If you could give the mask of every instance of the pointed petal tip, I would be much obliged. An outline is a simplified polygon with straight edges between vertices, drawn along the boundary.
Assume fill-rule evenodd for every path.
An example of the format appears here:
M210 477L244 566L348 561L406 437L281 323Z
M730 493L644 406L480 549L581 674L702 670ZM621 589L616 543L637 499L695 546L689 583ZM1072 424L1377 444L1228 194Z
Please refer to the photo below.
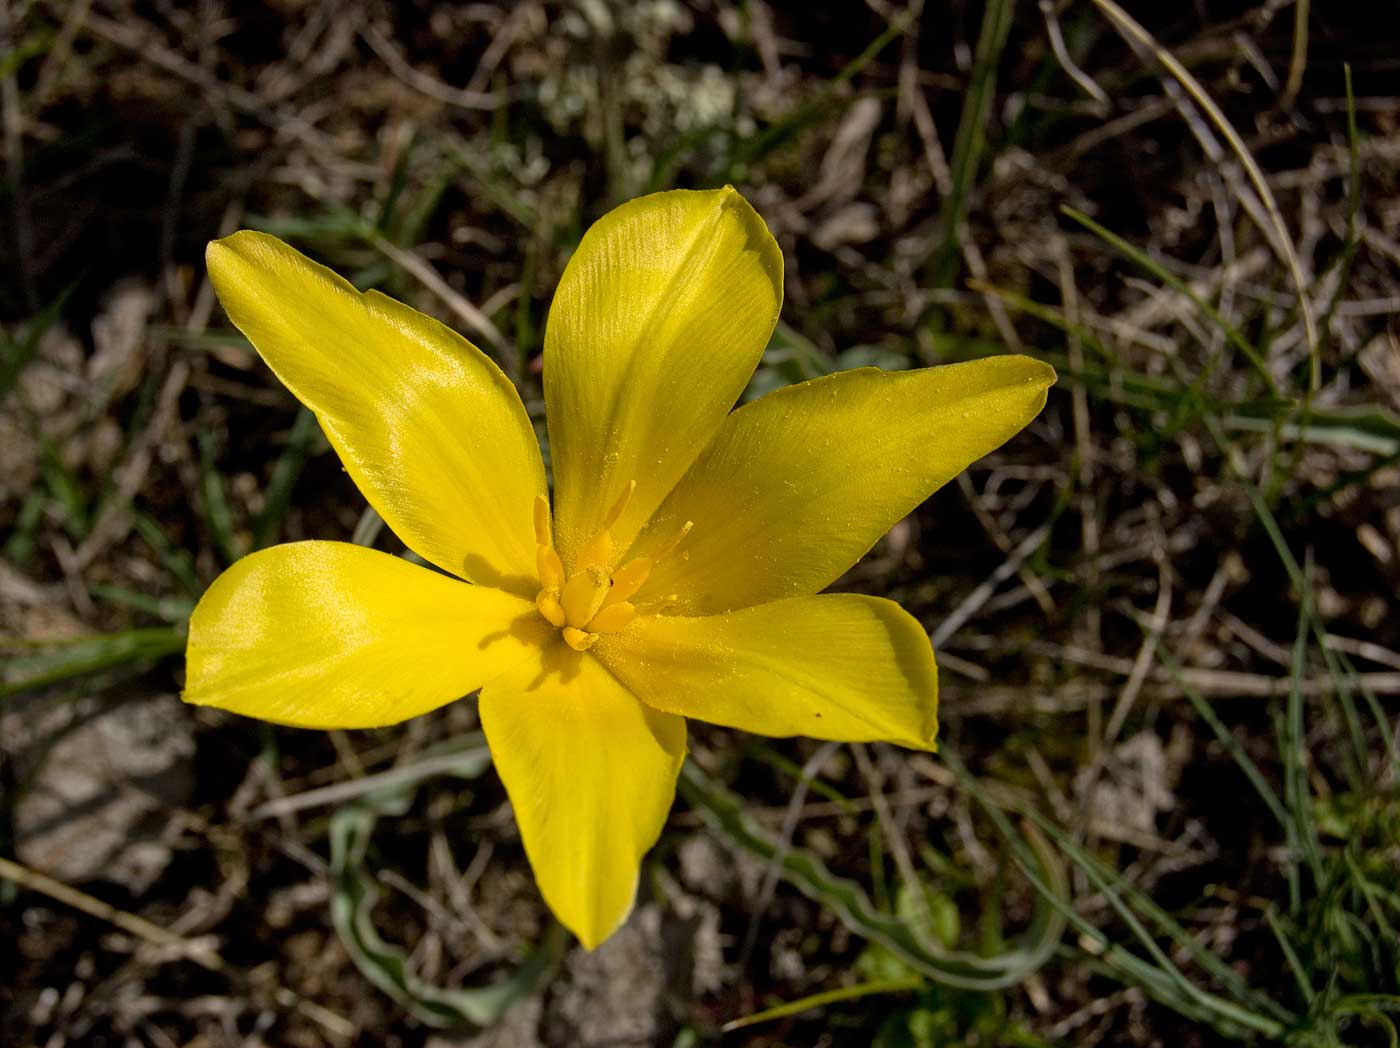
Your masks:
M568 922L560 920L574 933L580 944L586 952L592 953L602 946L625 922L631 911L630 909L611 927L606 927L600 924L585 925L581 924L577 927L571 927Z
M261 249L265 256L268 241L281 244L267 234L242 228L226 236L208 241L205 252L206 268L222 300L227 286L224 281L232 278L239 264L255 260L255 253Z
M733 212L751 227L752 247L764 257L765 264L776 281L776 290L779 296L778 304L781 308L782 281L784 262L781 250L764 219L745 196L731 184L726 183L720 189L692 191L711 198L717 210Z
M265 239L271 239L268 234L246 229L240 229L221 237L213 239L207 242L205 255L206 259L235 250L241 245Z
M558 921L573 934L585 951L591 953L599 948L621 929L635 910L637 886L640 880L640 875L634 881L629 903L609 921L606 914L597 911L582 913L559 897L554 897L537 881L545 902Z
M982 358L983 362L997 362L996 366L1019 372L1025 384L1041 389L1047 389L1058 381L1058 375L1055 368L1045 361L1028 354L1017 353L998 355Z
M1058 375L1055 368L1047 362L1028 357L1027 359L1034 362L1037 374L1034 381L1043 388L1047 389L1058 382Z
M938 742L939 726L935 717L931 726L920 728L917 732L901 736L893 736L885 740L894 745L917 752L928 753L938 753Z
M206 247L204 256L207 269L212 271L220 265L222 260L230 249L227 242L230 238L227 237L208 241Z

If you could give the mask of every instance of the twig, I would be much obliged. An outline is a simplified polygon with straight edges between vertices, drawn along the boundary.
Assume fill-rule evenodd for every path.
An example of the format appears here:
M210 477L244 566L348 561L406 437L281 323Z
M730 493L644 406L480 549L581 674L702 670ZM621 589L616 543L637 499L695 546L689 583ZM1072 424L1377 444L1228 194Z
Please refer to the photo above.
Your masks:
M1101 550L1099 521L1094 497L1095 449L1092 439L1088 392L1082 383L1071 386L1071 412L1075 441L1077 502L1080 516L1082 550L1091 563ZM1071 369L1081 373L1084 368L1083 344L1078 334L1080 326L1079 296L1068 246L1064 237L1056 236L1053 241L1057 275L1066 318L1069 324L1066 333L1067 350ZM1090 643L1096 648L1102 647L1102 612L1095 602L1086 607L1085 628ZM1098 588L1098 574L1091 572L1086 581L1091 588Z
M391 40L375 26L366 26L361 31L361 36L394 75L422 94L450 105L472 110L495 110L502 100L497 95L453 87L438 80L413 67L398 51Z
M1047 523L1036 529L1028 535L1013 549L984 581L969 594L931 634L931 643L935 649L939 648L981 608L1004 581L1017 572L1023 563L1037 550L1041 547L1050 534L1051 524Z
M273 108L258 94L219 79L215 74L201 68L152 38L142 27L91 13L83 25L84 30L139 55L154 65L200 88L210 97L262 123L282 136L301 143L332 166L375 180L383 173L376 167L350 163L343 158L335 142L301 115L288 109Z
M1285 110L1291 109L1301 88L1307 61L1308 41L1308 22L1310 10L1310 0L1294 0L1294 9L1295 13L1293 43L1288 73L1284 88L1279 100L1279 106Z
M1155 542L1158 571L1158 588L1157 601L1145 636L1126 683L1112 712L1105 730L1104 751L1112 745L1150 672L1157 646L1168 625L1172 592L1170 567L1162 547L1165 543Z
M264 803L247 814L250 822L286 816L309 809L342 803L381 789L387 789L413 782L440 772L450 771L462 765L463 754L459 752L423 759L412 764L397 766L388 770L279 798Z
M93 0L75 0L65 15L62 26L40 68L31 97L32 104L36 112L44 106L72 50L72 43L87 17Z
M763 879L752 908L748 927L740 954L739 969L746 969L756 943L763 916L771 902L780 876L782 863L791 847L792 838L801 816L805 799L811 784L840 746L837 742L825 742L802 767L797 784L785 809L783 821L779 834L779 847L766 865Z
M34 240L23 172L24 166L22 131L23 114L15 69L0 76L0 117L3 121L3 148L7 181L12 205L14 258L25 303L31 311L38 308L38 299L32 271ZM0 54L9 54L15 46L18 28L13 23L9 0L0 0Z
M187 360L180 358L172 365L158 395L157 406L150 423L133 445L131 451L117 472L115 488L91 530L73 555L74 570L83 571L113 542L119 539L129 521L128 510L133 500L144 484L159 442L168 428L178 417L178 401L192 372Z
M484 338L497 353L506 371L512 374L519 374L518 349L506 339L486 314L449 285L431 264L419 255L399 247L374 231L369 238L374 247L415 277L442 300L447 307Z
M1054 54L1063 69L1078 86L1101 106L1106 116L1110 101L1109 97L1099 85L1072 60L1065 44L1056 13L1054 0L1040 0L1039 7L1046 24L1047 33Z
M926 895L910 854L906 837L897 827L883 790L883 777L877 773L864 744L856 744L852 749L858 766L869 787L869 798L875 811L885 840L895 861L901 880L908 890L918 934L922 937L932 933L934 927Z
M225 963L207 942L186 939L136 915L119 909L92 896L35 870L0 856L0 877L118 927L140 939L174 952L181 958L191 960L212 971L223 972L227 970Z

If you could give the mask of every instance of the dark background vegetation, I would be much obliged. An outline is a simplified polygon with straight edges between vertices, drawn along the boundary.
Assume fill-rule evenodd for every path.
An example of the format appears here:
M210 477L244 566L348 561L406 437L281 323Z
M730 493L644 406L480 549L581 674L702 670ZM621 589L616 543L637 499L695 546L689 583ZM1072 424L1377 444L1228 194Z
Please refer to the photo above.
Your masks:
M1400 911L1395 696L1400 693L1400 16L1392 3L1135 3L1140 32L1091 0L973 4L695 2L358 3L353 0L0 0L0 660L0 1042L7 1045L911 1045L1394 1044ZM501 360L540 420L539 354L550 293L584 227L614 203L654 188L736 184L769 222L787 257L786 308L751 394L860 363L908 368L1016 349L1053 362L1063 376L1040 420L903 521L840 585L898 599L930 628L942 662L943 755L756 738L696 725L683 796L647 866L632 922L594 955L562 942L534 890L504 794L481 753L471 699L391 731L328 734L288 731L180 704L182 623L202 589L236 556L278 540L352 537L395 552L313 424L223 319L201 267L205 241L240 227L266 228L349 276L444 318ZM722 1034L722 1024L786 1003L823 1005Z

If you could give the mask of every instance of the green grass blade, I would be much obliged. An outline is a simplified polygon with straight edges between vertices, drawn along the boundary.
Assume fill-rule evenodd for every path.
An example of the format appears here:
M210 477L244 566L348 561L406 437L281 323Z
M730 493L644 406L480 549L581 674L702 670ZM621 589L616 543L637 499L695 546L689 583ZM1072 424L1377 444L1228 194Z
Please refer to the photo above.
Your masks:
M180 624L187 621L194 608L194 601L184 597L166 596L156 597L120 586L94 582L89 588L94 597L115 605L133 609L171 624Z
M1219 328L1231 345L1235 346L1262 378L1272 394L1279 396L1280 391L1272 374L1254 346L1218 311L1185 283L1145 252L1076 209L1067 206L1061 208L1062 213L1088 230L1150 274L1189 300L1214 324ZM1213 358L1195 381L1195 388L1203 389L1219 362L1218 358Z
M1125 890L1133 899L1135 905L1141 905L1146 897L1082 849L1065 833L1048 819L1033 810L1027 810L1027 814L1082 871L1132 933L1179 995L1204 1011L1228 1022L1260 1033L1281 1028L1279 1022L1256 1014L1245 1006L1210 993L1195 985L1169 957L1122 895ZM1173 938L1183 945L1190 936L1154 904L1154 911L1170 924Z
M940 949L918 939L906 923L875 908L859 884L833 874L820 859L799 848L783 848L773 836L748 816L739 800L691 761L685 762L679 784L680 792L715 832L732 844L768 862L776 862L781 877L839 917L853 932L886 948L907 966L934 981L961 989L990 990L1016 985L1044 964L1052 954L1063 930L1063 920L1050 905L1039 905L1021 945L989 958L963 951ZM1046 869L1045 876L1064 894L1054 863L1043 857L1037 861Z
M135 510L132 517L133 527L157 556L165 570L192 596L197 597L203 593L203 587L198 576L193 557L188 550L175 543L156 520L147 514Z
M40 436L41 473L49 493L62 512L64 529L73 540L81 540L87 533L91 521L89 494L78 477L70 470L52 441L46 436Z
M59 319L72 293L77 286L76 281L64 290L26 325L21 336L15 340L0 335L0 403L2 403L16 384L22 371L35 358L43 336Z
M1159 639L1155 653L1189 701L1239 767L1266 806L1286 831L1289 821L1288 811L1257 765L1218 716L1211 705L1186 678L1179 663L1161 644ZM1146 622L1139 622L1140 626L1146 627Z
M0 699L23 691L52 684L75 677L157 659L181 651L186 640L183 627L153 627L80 638L49 649L9 657L0 671Z
M923 980L917 978L872 981L810 995L724 1024L721 1031L726 1033L765 1022L787 1017L830 1004L853 1000L868 996L906 992L917 989L923 985Z
M1294 945L1282 926L1272 906L1263 910L1266 921L1278 944L1305 1004L1311 1006L1316 995L1304 966Z
M1291 679L1281 743L1286 798L1290 816L1290 846L1306 862L1312 873L1316 884L1320 886L1326 880L1319 848L1312 796L1307 783L1307 739L1304 714L1306 710L1301 681L1305 678L1309 612L1309 590L1305 588L1299 612L1297 635L1293 647L1290 674Z
M1348 164L1346 219L1342 247L1335 265L1337 273L1335 288L1319 322L1319 335L1324 347L1329 339L1331 322L1350 284L1351 271L1359 241L1357 218L1362 204L1360 157L1351 64L1346 62L1342 63L1346 103Z
M1276 1038L1282 1036L1289 1024L1263 1016L1254 1015L1236 1005L1174 978L1167 972L1114 942L1078 912L1061 891L1044 881L1035 868L1023 842L1012 830L1006 815L946 745L940 749L940 755L1010 843L1018 867L1045 901L1055 908L1089 946L1085 948L1089 955L1083 963L1128 985L1137 986L1154 999L1186 1017L1207 1023L1235 1037L1257 1033ZM1025 810L1033 825L1048 826L1048 820L1029 810Z
M198 441L201 476L202 510L211 539L223 565L230 565L242 555L242 546L235 532L234 515L229 501L226 483L217 466L212 439L206 430L199 430Z
M986 128L994 95L998 69L1010 29L1014 10L1014 0L991 0L984 6L969 87L965 95L949 163L952 185L950 192L943 202L938 221L934 254L928 275L932 287L950 287L960 267L962 236L973 188L986 145Z
M264 506L254 521L252 549L261 549L275 541L280 526L290 506L293 490L320 432L314 416L307 408L301 408L289 434L287 445L275 464L265 492Z
M37 534L42 521L48 498L44 491L36 488L31 490L25 497L15 518L11 532L0 548L0 556L15 566L23 565L34 552Z

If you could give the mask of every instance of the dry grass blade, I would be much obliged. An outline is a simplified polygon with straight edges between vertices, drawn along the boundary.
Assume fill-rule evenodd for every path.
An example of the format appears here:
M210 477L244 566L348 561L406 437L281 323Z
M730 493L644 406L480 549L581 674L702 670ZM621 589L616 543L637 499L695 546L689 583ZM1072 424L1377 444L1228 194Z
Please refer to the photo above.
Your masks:
M241 974L227 964L210 943L188 940L139 916L120 909L37 871L0 856L0 877L118 927L142 941L215 972L240 978ZM302 999L283 988L276 993L281 1001L300 1010L338 1040L354 1037L358 1028L350 1020L315 1002Z
M190 960L214 971L225 971L225 965L210 943L187 940L139 916L120 909L37 871L0 856L0 877L112 924L140 939L174 952L178 956Z
M1202 85L1171 52L1162 47L1144 27L1112 0L1091 0L1129 40L1147 50L1182 86L1229 144L1264 206L1273 227L1262 230L1286 267L1296 293L1299 314L1303 323L1311 360L1309 387L1315 391L1321 383L1320 343L1308 288L1292 237L1267 180L1242 138Z

